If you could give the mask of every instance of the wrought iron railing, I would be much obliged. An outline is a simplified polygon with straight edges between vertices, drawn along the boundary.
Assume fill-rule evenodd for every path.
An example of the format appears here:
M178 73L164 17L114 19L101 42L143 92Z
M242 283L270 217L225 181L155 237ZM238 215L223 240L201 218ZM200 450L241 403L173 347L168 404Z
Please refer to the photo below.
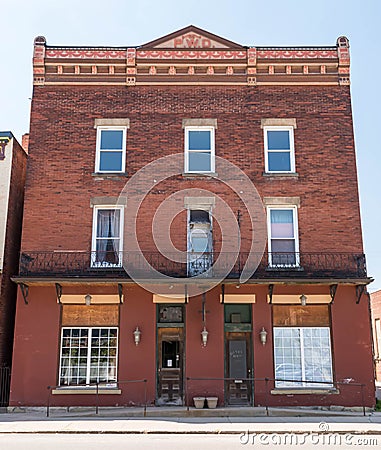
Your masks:
M29 277L81 277L146 278L156 278L162 274L179 278L187 278L199 275L209 278L227 278L238 279L243 274L255 279L268 279L293 277L302 279L313 278L366 278L365 254L351 253L336 253L332 252L322 253L271 253L257 254L241 252L237 254L227 253L217 253L189 254L164 255L159 252L105 252L101 253L85 251L32 251L21 253L19 275Z

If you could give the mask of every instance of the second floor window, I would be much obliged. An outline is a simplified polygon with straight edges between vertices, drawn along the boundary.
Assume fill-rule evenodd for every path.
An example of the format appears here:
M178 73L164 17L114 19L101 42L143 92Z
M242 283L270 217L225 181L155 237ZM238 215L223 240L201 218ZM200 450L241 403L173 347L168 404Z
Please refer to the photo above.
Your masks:
M123 219L123 207L102 207L94 207L93 239L92 246L92 267L111 267L120 266L122 263L122 241Z
M97 140L96 163L95 171L98 172L106 173L125 172L126 139L127 127L97 127Z
M203 127L185 127L185 172L192 173L206 173L215 171L215 149L214 134L215 128L213 127L201 126Z
M295 172L294 151L294 140L293 127L289 126L285 127L275 126L273 127L265 127L264 130L265 158L265 171L268 173L291 173Z
M269 250L269 266L295 266L299 264L298 232L297 225L297 210L295 206L293 207L268 207L268 232L269 240L268 244Z

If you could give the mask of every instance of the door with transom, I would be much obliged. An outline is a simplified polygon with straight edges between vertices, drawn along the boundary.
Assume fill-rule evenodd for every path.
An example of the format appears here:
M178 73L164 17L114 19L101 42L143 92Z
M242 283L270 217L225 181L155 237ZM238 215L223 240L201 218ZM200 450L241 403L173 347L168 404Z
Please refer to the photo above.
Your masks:
M183 401L183 351L184 347L183 334L183 328L178 327L162 328L158 328L158 372L157 401L158 405L182 405Z

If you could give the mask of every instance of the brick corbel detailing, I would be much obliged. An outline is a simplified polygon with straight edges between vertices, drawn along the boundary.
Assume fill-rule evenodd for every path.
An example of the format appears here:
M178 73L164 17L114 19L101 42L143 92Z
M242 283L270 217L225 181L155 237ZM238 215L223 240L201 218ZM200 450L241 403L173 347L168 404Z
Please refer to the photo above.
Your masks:
M43 85L45 82L45 59L46 39L42 36L37 36L34 41L33 64L33 85Z
M128 48L126 54L126 66L127 64L126 73L127 77L126 78L126 84L129 86L135 86L136 82L136 49L134 48Z
M247 67L248 65L247 72L248 75L247 80L247 84L250 86L256 86L256 76L255 76L257 71L256 67L257 61L257 53L256 48L249 48L247 51Z
M348 39L344 36L342 36L337 39L338 54L339 64L338 70L339 76L339 85L346 85L350 84L350 62L349 43Z

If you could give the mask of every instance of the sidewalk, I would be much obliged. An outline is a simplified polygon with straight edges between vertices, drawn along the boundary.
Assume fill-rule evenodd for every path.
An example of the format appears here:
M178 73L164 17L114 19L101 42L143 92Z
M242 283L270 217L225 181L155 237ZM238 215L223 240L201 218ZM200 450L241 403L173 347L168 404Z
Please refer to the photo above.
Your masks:
M368 413L365 417L359 413L336 412L306 409L289 409L271 408L269 417L265 416L265 408L250 408L251 411L255 410L256 415L243 417L236 416L238 409L226 408L222 411L218 408L212 417L196 417L188 415L186 409L174 411L172 407L172 414L178 413L178 417L170 417L164 408L147 408L147 417L142 417L143 410L139 408L127 408L109 411L100 409L98 416L88 409L74 408L68 412L63 408L51 411L51 416L47 419L45 411L41 410L27 412L9 413L0 414L0 433L81 433L142 434L231 434L254 433L322 433L381 434L381 413ZM139 413L140 417L133 417L133 413ZM153 418L152 413L161 415ZM245 412L240 408L241 415Z

